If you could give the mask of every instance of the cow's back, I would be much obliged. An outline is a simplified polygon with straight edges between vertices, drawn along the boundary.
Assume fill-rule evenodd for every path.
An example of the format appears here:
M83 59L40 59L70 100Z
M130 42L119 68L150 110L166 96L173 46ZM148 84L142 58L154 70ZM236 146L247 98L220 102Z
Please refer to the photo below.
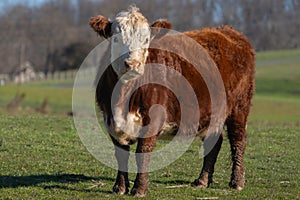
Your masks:
M217 28L203 28L205 29L186 32L184 34L198 42L202 46L205 48L218 67L224 83L227 97L227 114L228 116L233 108L238 106L240 110L243 110L248 116L249 110L249 106L254 90L255 57L253 48L247 38L239 32L228 26L224 26Z

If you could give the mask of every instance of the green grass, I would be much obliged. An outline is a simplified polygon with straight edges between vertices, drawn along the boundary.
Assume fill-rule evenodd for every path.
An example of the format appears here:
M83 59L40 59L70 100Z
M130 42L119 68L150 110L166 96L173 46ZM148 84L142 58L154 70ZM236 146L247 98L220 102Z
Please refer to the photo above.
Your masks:
M288 96L286 97L278 95L270 96L272 95L265 95L257 94L254 99L253 102L254 106L252 108L252 112L249 118L250 122L259 122L282 123L299 123L300 125L300 98L292 96Z
M256 93L261 94L267 94L273 96L274 94L286 96L292 96L300 97L300 50L295 50L293 51L282 51L264 52L257 55L256 80Z
M116 171L102 164L89 153L80 140L73 125L73 119L64 114L71 111L72 80L66 81L57 81L35 82L18 86L11 84L0 88L0 199L136 199L127 195L123 196L114 195L110 192L114 182ZM198 176L203 162L199 157L200 142L198 138L182 157L166 168L150 173L150 190L146 199L190 199L218 197L220 199L300 199L300 159L300 90L300 50L285 51L263 52L257 55L258 63L256 71L256 94L253 101L253 107L248 126L248 143L245 157L246 175L247 180L245 189L240 192L229 189L228 184L230 176L230 154L228 140L224 141L216 166L215 179L218 183L213 184L210 189L195 189L188 185ZM18 111L12 113L4 107L13 99L16 94L25 92L26 96ZM50 115L34 114L34 110L47 97L49 101L49 105L52 111ZM158 143L158 149L167 142L162 140ZM130 181L134 180L135 175L130 173ZM171 189L167 186L183 186Z
M133 199L128 196L121 197L110 193L117 172L103 165L89 154L81 142L72 124L72 118L53 116L6 116L0 115L0 139L2 143L0 150L0 193L2 199L41 199L45 198L70 199ZM298 157L300 152L299 145L300 127L264 127L252 125L249 129L248 146L245 161L247 168L247 181L245 190L239 192L229 189L228 184L230 175L229 146L227 141L224 142L216 167L215 179L219 184L214 184L208 189L195 189L188 185L197 177L200 170L202 161L199 157L200 142L198 138L184 155L169 167L150 173L150 184L149 199L194 199L202 197L218 197L222 199L245 198L262 199L266 198L279 199L293 199L300 195L300 182L299 171L300 161ZM181 188L168 189L167 186L177 186L182 184ZM134 181L134 174L130 174L130 180ZM160 141L159 145L163 145L166 141ZM96 185L103 182L102 187Z
M290 50L285 50L273 51L269 51L261 52L257 53L256 58L259 61L270 61L286 59L297 58L299 58L300 53L300 49L294 49Z
M257 66L256 71L256 77L257 93L262 93L271 95L275 94L288 95L300 96L300 86L299 88L300 82L300 54L299 57L299 61L296 62L292 61L288 61L285 63L267 64L263 66Z
M37 108L43 102L45 98L48 98L50 108L52 112L57 113L61 113L68 112L72 110L72 92L73 80L68 80L64 81L51 81L37 82L29 83L22 85L9 84L3 87L0 87L0 95L1 93L0 102L0 107L4 107L17 95L15 94L20 94L24 93L26 95L24 101L20 106L20 110L31 110Z
M253 102L253 110L249 121L281 122L296 122L300 123L300 50L286 50L284 51L274 51L258 53L257 57L256 78L256 93Z

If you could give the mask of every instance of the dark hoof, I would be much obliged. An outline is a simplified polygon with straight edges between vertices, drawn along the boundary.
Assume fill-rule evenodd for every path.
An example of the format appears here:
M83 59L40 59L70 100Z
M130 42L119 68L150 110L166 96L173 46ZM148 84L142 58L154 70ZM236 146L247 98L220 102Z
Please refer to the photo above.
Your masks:
M133 188L131 191L131 195L133 196L142 198L146 196L147 194L147 190L143 190L138 188Z
M236 183L230 182L229 185L230 188L235 189L239 191L243 190L244 186L243 182L242 184L238 184Z
M114 185L112 191L113 189L113 193L123 195L124 194L128 194L129 190L128 188L117 185Z
M236 189L236 190L240 191L244 188L245 182L245 177L244 172L242 175L238 176L232 176L231 180L229 184L229 187L233 188L231 189Z
M209 186L209 184L207 183L203 183L205 182L199 179L194 179L196 180L192 183L191 184L192 187L203 188L208 188Z

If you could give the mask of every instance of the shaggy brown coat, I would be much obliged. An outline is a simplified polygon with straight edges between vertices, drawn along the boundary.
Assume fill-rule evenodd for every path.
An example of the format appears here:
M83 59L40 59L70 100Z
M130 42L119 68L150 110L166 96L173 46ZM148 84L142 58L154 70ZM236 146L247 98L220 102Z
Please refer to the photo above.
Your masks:
M254 84L255 62L254 50L246 37L232 28L227 26L223 26L218 28L207 28L183 33L204 47L217 66L223 79L226 95L227 106L226 111L226 120L224 124L227 128L228 135L231 147L233 165L230 184L231 187L240 190L244 187L245 175L243 160L246 144L246 132L247 118L249 114L251 105L251 99L253 95L255 86ZM126 96L126 94L130 94L128 86L121 89L121 102L128 97L129 105L129 112L140 112L142 117L142 126L150 124L149 110L153 104L161 104L167 111L167 121L174 122L179 126L181 114L178 100L174 94L168 89L159 85L152 84L148 84L135 91L132 96ZM157 63L162 64L179 72L189 81L197 96L199 104L200 119L198 131L207 128L210 122L211 108L211 102L207 86L201 76L193 67L190 63L177 55L162 50L150 48L147 63ZM112 124L113 115L111 102L112 92L118 80L117 76L110 65L105 71L97 85L96 98L99 105L104 114L104 117L108 126ZM221 132L217 141L218 141L212 150L205 156L202 169L199 178L196 179L192 185L196 187L208 187L211 182L214 171L214 167L223 139ZM146 170L150 160L150 156L137 156L138 173L131 194L138 196L145 196L148 189L148 180ZM160 133L161 123L151 137L143 138L138 138L137 152L140 153L152 152ZM123 171L119 170L116 182L113 188L114 192L122 194L127 193L129 189L128 173ZM116 157L120 168L126 169L129 153L119 152L116 148ZM129 145L124 145L112 136L114 144L129 152ZM156 27L164 27L171 28L171 25L167 22L160 21L153 24ZM147 66L144 74L150 73L151 74L156 73ZM94 30L101 34L102 29L98 30L95 23L91 23ZM112 106L125 106L120 103ZM204 141L204 148L208 145L209 139L206 144ZM169 37L177 37L167 35L162 38ZM152 42L159 42L160 39L158 39ZM163 36L158 34L158 38ZM198 55L200 60L202 55ZM174 133L177 130L175 126Z

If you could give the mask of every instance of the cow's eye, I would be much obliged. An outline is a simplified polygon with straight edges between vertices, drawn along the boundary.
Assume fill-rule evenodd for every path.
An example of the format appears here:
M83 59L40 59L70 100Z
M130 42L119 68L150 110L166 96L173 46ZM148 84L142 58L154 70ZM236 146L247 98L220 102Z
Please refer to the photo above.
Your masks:
M144 43L147 44L149 41L149 39L147 38Z
M114 43L118 43L118 38L116 37L114 37L113 41Z

